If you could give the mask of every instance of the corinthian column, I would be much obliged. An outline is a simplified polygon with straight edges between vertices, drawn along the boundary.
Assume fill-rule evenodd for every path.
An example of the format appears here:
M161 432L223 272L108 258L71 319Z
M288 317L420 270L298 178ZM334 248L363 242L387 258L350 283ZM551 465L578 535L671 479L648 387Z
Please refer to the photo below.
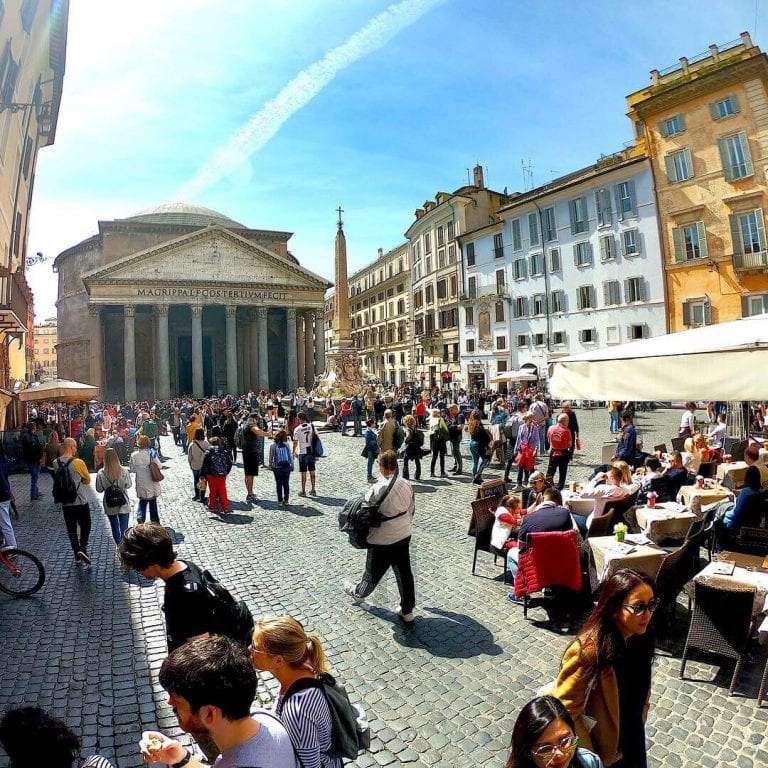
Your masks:
M158 366L158 370L155 378L157 395L159 399L170 399L170 393L169 339L169 330L168 319L169 307L166 305L158 305L155 309L157 317L157 338L158 352L157 356Z
M225 307L226 327L226 358L227 394L238 394L237 389L237 332L236 321L237 307L230 305Z
M268 338L267 318L268 309L264 307L256 309L257 317L258 357L259 389L264 389L268 394L270 390L269 379Z
M124 305L123 311L124 317L124 396L126 401L133 401L137 400L136 385L135 344L135 326L134 322L135 310L135 306L131 305Z
M90 360L89 371L89 383L102 388L102 397L104 397L103 392L103 336L101 316L101 308L97 305L89 305L89 356Z
M293 307L286 310L287 328L286 327L287 357L286 388L288 392L295 390L297 386L297 350L296 311Z
M202 311L203 309L201 305L191 305L191 336L192 376L193 396L198 397L203 397L204 393L203 365L202 334Z
M325 342L324 333L324 316L325 314L323 309L316 309L314 314L315 346L315 368L316 374L322 376L325 372L325 351L324 346Z
M304 384L308 391L312 389L316 372L314 368L313 345L313 335L314 315L312 311L304 313L303 318L305 331L304 342L304 349L305 369Z

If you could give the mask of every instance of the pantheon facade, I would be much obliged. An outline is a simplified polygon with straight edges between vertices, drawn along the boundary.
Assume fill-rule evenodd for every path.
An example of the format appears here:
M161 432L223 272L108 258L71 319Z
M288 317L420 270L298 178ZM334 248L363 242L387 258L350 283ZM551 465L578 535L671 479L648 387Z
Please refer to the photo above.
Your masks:
M316 375L322 375L325 367L323 336L324 294L331 283L301 266L287 248L292 233L249 228L208 208L179 204L161 206L124 219L98 222L99 233L57 255L54 268L58 275L58 331L57 356L59 376L100 386L103 398L111 400L154 400L189 394L198 397L248 391L311 388Z

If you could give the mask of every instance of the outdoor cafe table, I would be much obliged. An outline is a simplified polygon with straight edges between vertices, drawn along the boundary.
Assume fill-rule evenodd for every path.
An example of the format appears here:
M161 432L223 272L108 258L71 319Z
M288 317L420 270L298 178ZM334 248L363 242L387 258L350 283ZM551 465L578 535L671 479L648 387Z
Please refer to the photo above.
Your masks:
M756 557L737 553L721 552L718 557L718 562L710 563L694 577L694 581L707 576L717 575L719 579L731 580L735 583L745 583L756 588L755 600L753 610L753 616L768 613L768 558ZM761 643L768 643L768 616L762 620L758 627L759 638ZM732 574L721 574L719 570L723 562L735 563ZM689 595L693 594L692 583L686 586L686 591Z
M694 498L699 498L701 503L702 507L722 501L733 499L733 493L728 488L718 485L713 488L699 488L695 485L686 485L681 488L676 501L683 503L686 507L690 507Z
M661 549L646 545L629 545L631 552L622 552L614 536L588 538L587 542L590 548L591 555L590 562L590 586L594 592L601 583L622 568L630 568L655 578L663 560L667 553Z
M748 466L746 462L742 461L737 461L730 463L722 463L718 465L716 474L717 480L721 482L726 480L727 478L731 478L733 487L743 485L744 477Z
M665 539L684 539L691 526L697 518L694 513L673 502L659 503L655 507L643 506L638 506L635 513L637 523L647 537L655 543L659 543Z

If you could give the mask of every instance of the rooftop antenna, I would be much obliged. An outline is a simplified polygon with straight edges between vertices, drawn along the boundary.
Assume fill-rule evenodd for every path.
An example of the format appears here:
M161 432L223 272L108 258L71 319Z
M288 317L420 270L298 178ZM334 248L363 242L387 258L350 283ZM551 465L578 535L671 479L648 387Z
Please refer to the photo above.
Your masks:
M523 183L524 191L526 192L533 188L533 177L532 164L529 157L527 165L525 160L521 160L521 164L523 176Z
M467 176L467 186L471 186L471 182L470 169L468 168L466 168Z

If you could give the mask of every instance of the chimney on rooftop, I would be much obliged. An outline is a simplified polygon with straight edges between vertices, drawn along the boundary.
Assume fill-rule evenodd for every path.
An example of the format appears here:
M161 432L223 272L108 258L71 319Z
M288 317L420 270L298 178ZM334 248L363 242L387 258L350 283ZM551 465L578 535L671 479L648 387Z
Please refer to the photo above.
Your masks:
M483 189L484 188L484 184L483 167L479 164L474 167L473 171L474 177L474 186Z
M383 256L383 248L381 247L380 246L377 250L378 254L378 258L381 259Z

